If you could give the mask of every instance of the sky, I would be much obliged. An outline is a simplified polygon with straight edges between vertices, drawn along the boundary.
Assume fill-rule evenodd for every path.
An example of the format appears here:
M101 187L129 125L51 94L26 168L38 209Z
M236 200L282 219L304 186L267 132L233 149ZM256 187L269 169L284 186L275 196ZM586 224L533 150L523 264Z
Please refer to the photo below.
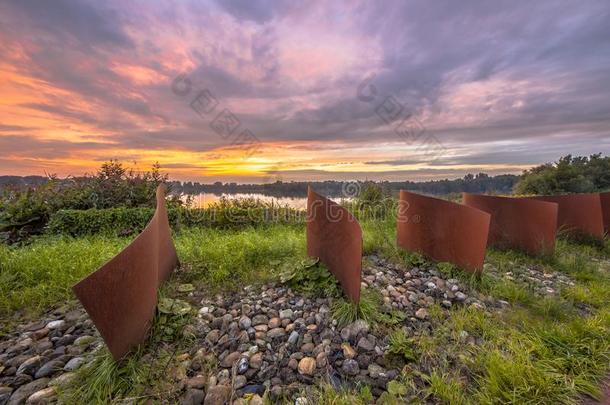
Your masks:
M4 0L0 2L0 175L77 175L94 172L104 160L117 159L141 171L157 162L176 180L255 182L299 180L422 180L460 177L467 173L512 174L565 155L610 154L610 4L607 0L471 1L285 1L281 0L151 1Z

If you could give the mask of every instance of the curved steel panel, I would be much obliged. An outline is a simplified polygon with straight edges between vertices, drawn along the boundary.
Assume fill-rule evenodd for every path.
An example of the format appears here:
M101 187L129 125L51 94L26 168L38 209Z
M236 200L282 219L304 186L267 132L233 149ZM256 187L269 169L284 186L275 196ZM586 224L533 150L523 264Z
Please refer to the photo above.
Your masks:
M101 334L115 360L119 360L133 348L145 340L154 316L157 302L157 289L160 282L167 277L178 264L176 253L172 241L165 207L164 186L159 186L157 190L157 210L148 225L136 239L117 255L95 272L73 286L73 290Z
M407 250L418 252L436 261L443 261L452 263L468 271L480 274L483 266L490 221L490 214L474 208L435 198L421 195L402 190L400 192L397 225L397 245Z
M601 239L603 238L604 230L602 211L599 193L584 193L580 194L573 194L550 196L534 196L526 198L537 200L558 203L558 230L564 231L573 236L586 236Z
M600 193L600 199L604 224L605 233L610 236L610 192L606 192L604 193Z
M360 295L362 250L362 232L358 222L349 211L332 201L316 193L309 186L308 190L307 213L308 213L306 230L307 242L307 255L315 257L319 257L321 262L325 264L341 285L347 297L354 303L358 303Z
M492 196L463 193L463 204L486 212L491 215L490 227L488 239L488 246L493 246L502 249L519 249L533 255L552 254L555 247L555 237L557 225L558 204L544 201L539 201L528 199Z

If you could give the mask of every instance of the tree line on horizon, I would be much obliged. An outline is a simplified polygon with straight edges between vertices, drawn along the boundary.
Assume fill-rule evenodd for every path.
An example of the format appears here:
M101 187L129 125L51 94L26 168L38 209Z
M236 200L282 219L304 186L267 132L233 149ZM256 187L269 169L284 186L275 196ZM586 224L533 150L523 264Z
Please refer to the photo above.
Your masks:
M105 195L112 194L108 199L107 204L116 204L121 194L130 195L131 201L128 205L141 205L154 200L146 179L150 178L154 186L160 182L166 182L173 195L182 194L193 195L201 193L232 194L262 194L272 196L285 196L306 197L308 186L313 186L319 192L333 197L348 196L352 190L361 190L368 184L377 184L388 194L396 194L402 189L436 195L444 195L463 192L500 194L553 194L604 191L610 189L610 158L599 153L588 157L567 155L562 157L556 162L543 164L524 171L521 175L506 174L491 176L485 173L469 174L457 179L445 179L422 181L338 181L334 180L318 181L280 181L258 184L241 184L234 182L219 182L210 183L170 181L168 175L161 172L161 165L154 164L150 172L137 173L125 167L120 161L104 162L96 174L61 179L56 176L0 176L0 190L37 188L51 182L58 185L83 188L83 184L88 186L95 185L98 189L91 193L102 207L106 204L98 200ZM145 193L134 193L139 196L146 194L145 198L138 197L133 201L134 194L127 191L128 187L146 187Z

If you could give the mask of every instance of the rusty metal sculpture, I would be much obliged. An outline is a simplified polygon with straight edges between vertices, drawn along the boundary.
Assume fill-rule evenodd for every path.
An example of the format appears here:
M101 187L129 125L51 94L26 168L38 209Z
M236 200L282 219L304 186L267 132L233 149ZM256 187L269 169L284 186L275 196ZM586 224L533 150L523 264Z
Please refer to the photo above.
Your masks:
M165 186L159 186L156 193L157 208L153 217L141 234L128 246L98 270L81 281L72 288L83 305L102 336L115 360L121 359L133 348L145 340L154 316L157 302L157 288L178 264L176 252L171 239L164 196Z
M488 242L488 246L492 246L502 249L517 249L522 250L532 255L552 254L554 250L558 207L556 203L519 198L501 197L463 193L463 204L489 213L491 218Z
M602 209L602 214L604 222L604 227L606 235L610 236L610 192L606 192L604 193L600 193L600 201Z
M308 214L306 230L307 240L307 255L314 257L318 257L322 263L326 265L331 273L336 277L348 298L355 303L359 303L361 276L362 246L362 232L358 222L349 211L332 201L316 193L312 189L308 188L307 212Z
M544 196L526 197L530 199L558 203L558 231L566 232L569 235L579 237L590 237L598 239L602 239L604 234L603 218L599 193L588 193L584 194L573 194L550 196Z
M397 245L407 250L420 253L436 261L443 261L452 263L468 271L478 274L482 272L490 221L490 214L474 208L451 202L421 195L402 190L400 192L397 225Z

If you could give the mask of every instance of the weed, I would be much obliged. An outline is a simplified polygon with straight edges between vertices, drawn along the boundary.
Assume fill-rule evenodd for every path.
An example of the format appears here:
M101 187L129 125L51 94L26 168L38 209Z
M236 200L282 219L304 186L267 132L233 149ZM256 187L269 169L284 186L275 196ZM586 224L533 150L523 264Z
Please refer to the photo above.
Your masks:
M389 344L388 353L402 357L406 361L416 361L418 356L414 346L414 340L407 335L404 330L400 329L396 329L388 336Z
M373 323L377 322L382 300L381 294L375 290L369 289L365 289L361 292L359 304L355 304L348 300L341 298L334 301L331 309L332 317L337 321L339 325L346 325L358 319L361 319L369 323Z
M309 296L336 297L340 296L340 291L336 278L332 275L328 269L317 260L308 259L302 261L296 265L286 261L285 265L286 269L281 276L281 281L286 283L294 290Z
M429 385L427 390L427 394L436 398L444 404L457 405L467 404L468 402L464 394L462 385L454 378L446 374L442 374L439 372L435 371L426 378Z

